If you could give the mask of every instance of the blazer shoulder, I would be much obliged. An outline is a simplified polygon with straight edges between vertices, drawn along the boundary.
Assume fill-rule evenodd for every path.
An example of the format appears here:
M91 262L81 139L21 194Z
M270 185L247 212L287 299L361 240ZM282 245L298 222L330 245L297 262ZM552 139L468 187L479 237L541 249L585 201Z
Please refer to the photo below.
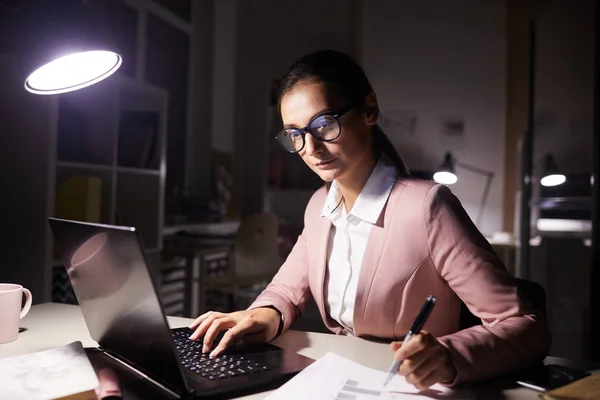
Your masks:
M442 185L436 182L411 176L403 176L398 178L394 187L393 191L407 191L413 195L420 195L424 197L432 190L444 185Z
M424 211L433 207L437 204L448 202L453 196L451 190L445 185L435 182L410 176L405 176L397 179L396 183L392 191L392 204L398 206L407 207L414 210L422 209Z

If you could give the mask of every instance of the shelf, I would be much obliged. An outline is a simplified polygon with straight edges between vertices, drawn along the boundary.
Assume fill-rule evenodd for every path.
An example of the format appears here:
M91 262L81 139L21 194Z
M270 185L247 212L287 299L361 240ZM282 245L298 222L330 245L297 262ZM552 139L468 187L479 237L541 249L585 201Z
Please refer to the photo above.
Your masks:
M545 197L535 198L530 201L530 206L546 210L562 210L566 211L581 210L591 210L592 202L592 198L588 196L580 196L578 197Z
M65 161L57 161L57 168L68 168L81 170L100 171L110 171L113 167L110 165L106 165L90 163L77 162Z
M193 224L186 224L166 226L163 227L162 231L164 236L174 235L180 232L185 232L189 234L198 234L220 236L234 235L239 228L240 222L236 220L237 221L210 222Z
M159 176L161 171L157 169L147 168L125 167L120 166L116 168L118 172L122 172L126 173L135 174L152 175Z
M83 210L84 204L91 204L97 202L100 204L100 221L93 220L89 222L98 222L107 224L111 224L114 218L112 205L113 191L113 172L111 168L92 164L66 163L61 163L61 167L56 170L55 191L56 195L61 185L69 180L77 180L78 177L91 178L89 182L85 183L81 180L74 182L74 186L68 191L67 203L61 208L66 215L56 214L56 210L53 211L54 216L67 219L87 220L83 214ZM95 178L99 179L100 190L98 199L95 187L97 181ZM77 208L70 207L68 204L78 204ZM56 200L55 198L55 207L60 207Z
M589 235L592 229L591 220L556 219L539 218L536 222L536 227L538 231L543 232L568 233Z
M84 170L95 171L112 171L114 167L110 165L105 165L99 164L78 162L64 161L57 161L57 167L64 169L75 169L80 171ZM153 175L160 176L160 170L152 168L140 168L134 167L118 166L116 168L117 172L123 172L135 174Z

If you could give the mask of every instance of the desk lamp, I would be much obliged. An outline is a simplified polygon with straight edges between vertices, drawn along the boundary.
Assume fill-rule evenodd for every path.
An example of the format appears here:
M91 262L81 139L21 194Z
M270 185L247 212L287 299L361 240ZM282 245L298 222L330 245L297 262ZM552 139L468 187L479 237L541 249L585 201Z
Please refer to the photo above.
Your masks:
M97 83L113 74L121 65L122 57L108 40L108 36L90 14L84 0L22 0L9 2L5 0L0 0L0 26L8 30L8 34L1 39L9 51L16 54L19 68L26 90L37 95L50 95L74 91Z
M477 226L480 226L481 220L489 192L494 173L468 164L463 163L455 159L450 152L446 152L444 159L441 165L433 176L434 181L442 184L451 185L458 181L458 177L455 172L455 167L460 167L466 170L482 175L486 177L486 184L483 192L476 222Z
M554 158L551 154L547 154L544 159L543 172L543 176L540 181L541 185L547 187L560 185L566 182L566 177L564 174L560 173Z

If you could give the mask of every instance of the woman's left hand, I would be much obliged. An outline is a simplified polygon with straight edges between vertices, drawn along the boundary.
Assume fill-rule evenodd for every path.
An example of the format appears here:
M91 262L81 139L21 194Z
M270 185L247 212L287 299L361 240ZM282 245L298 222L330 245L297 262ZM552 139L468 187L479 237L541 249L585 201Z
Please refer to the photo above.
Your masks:
M435 337L425 331L420 331L422 332L414 336L409 340L404 348L400 349L402 342L392 342L391 345L396 360L403 360L399 369L398 373L405 377L406 381L421 390L426 389L436 383L449 383L453 381L457 373L448 351Z

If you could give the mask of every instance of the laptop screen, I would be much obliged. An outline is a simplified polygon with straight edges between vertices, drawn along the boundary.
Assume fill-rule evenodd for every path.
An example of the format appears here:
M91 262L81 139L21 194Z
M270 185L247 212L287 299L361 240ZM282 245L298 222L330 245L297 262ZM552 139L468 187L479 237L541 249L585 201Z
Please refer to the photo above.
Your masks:
M134 228L99 225L54 219L50 219L50 225L91 336L102 348L127 360L134 366L151 376L167 383L177 390L181 390L185 387L180 366L176 357L170 330L165 317L138 237Z

